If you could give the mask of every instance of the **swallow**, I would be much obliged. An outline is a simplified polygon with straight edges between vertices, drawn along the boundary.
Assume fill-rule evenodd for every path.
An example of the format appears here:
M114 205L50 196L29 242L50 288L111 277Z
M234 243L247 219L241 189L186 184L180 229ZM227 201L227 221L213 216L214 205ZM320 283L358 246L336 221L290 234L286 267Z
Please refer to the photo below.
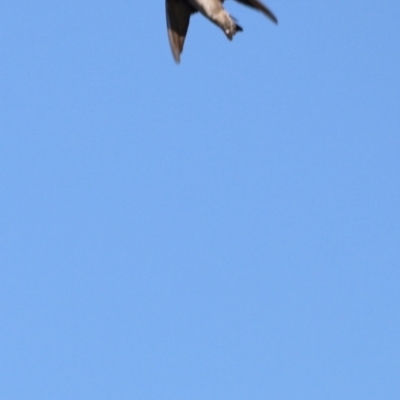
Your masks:
M166 0L166 14L167 20L168 36L174 60L178 63L180 62L180 56L183 50L184 43L189 25L191 15L197 12L201 13L212 22L222 29L222 30L230 41L236 33L244 30L233 17L229 15L223 7L224 0ZM258 0L235 0L245 5L260 11L276 24L278 23L276 16L272 12L272 11Z

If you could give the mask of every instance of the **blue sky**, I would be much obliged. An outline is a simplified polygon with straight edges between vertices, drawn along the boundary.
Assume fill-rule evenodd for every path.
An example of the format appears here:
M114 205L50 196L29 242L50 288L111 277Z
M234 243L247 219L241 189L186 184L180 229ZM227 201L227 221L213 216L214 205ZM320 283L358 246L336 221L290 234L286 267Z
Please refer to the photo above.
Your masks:
M274 26L264 16L229 0L225 5L245 29L230 43L221 31L199 15L193 16L180 66L174 64L166 35L164 2L160 1L12 1L2 3L0 17L0 391L1 399L195 399L400 399L400 382L400 6L400 2L366 0L290 2L271 0L267 3L276 14L280 25Z

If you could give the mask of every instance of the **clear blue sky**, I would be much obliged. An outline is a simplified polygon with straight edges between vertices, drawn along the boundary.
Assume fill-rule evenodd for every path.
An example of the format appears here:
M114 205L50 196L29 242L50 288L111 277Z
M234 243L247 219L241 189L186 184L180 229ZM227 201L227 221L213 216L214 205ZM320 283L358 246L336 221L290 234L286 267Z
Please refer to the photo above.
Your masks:
M0 398L6 400L46 399L241 400L400 399L400 2L391 0L301 1L268 0L280 21L276 27L261 14L228 0L225 5L245 29L231 41L199 14L193 17L180 66L174 64L167 41L164 1L4 1L0 9Z

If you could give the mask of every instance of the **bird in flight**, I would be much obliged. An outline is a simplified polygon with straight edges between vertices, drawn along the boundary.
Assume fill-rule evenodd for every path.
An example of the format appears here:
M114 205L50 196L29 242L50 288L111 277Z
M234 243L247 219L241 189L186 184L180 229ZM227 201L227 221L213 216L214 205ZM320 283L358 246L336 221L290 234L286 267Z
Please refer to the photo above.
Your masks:
M236 33L243 30L241 26L237 24L234 18L227 13L222 4L225 0L166 0L166 9L168 33L169 40L174 59L178 64L180 61L180 56L183 50L184 43L188 28L191 15L199 11L202 14L212 22L221 28L230 41ZM236 0L236 1L260 11L275 23L278 22L274 14L263 4L258 0Z

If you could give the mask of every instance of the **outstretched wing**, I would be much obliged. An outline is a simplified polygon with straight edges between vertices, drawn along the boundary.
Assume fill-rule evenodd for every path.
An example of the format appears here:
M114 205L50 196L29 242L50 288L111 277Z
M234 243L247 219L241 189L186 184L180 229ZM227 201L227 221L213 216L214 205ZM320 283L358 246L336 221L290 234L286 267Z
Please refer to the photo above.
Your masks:
M276 17L269 8L268 8L258 0L235 0L245 5L256 9L262 12L263 13L274 22L278 24L278 21Z
M178 64L180 61L180 55L182 52L186 35L188 28L191 14L197 11L185 0L166 0L166 10L168 33L169 40L174 59Z

